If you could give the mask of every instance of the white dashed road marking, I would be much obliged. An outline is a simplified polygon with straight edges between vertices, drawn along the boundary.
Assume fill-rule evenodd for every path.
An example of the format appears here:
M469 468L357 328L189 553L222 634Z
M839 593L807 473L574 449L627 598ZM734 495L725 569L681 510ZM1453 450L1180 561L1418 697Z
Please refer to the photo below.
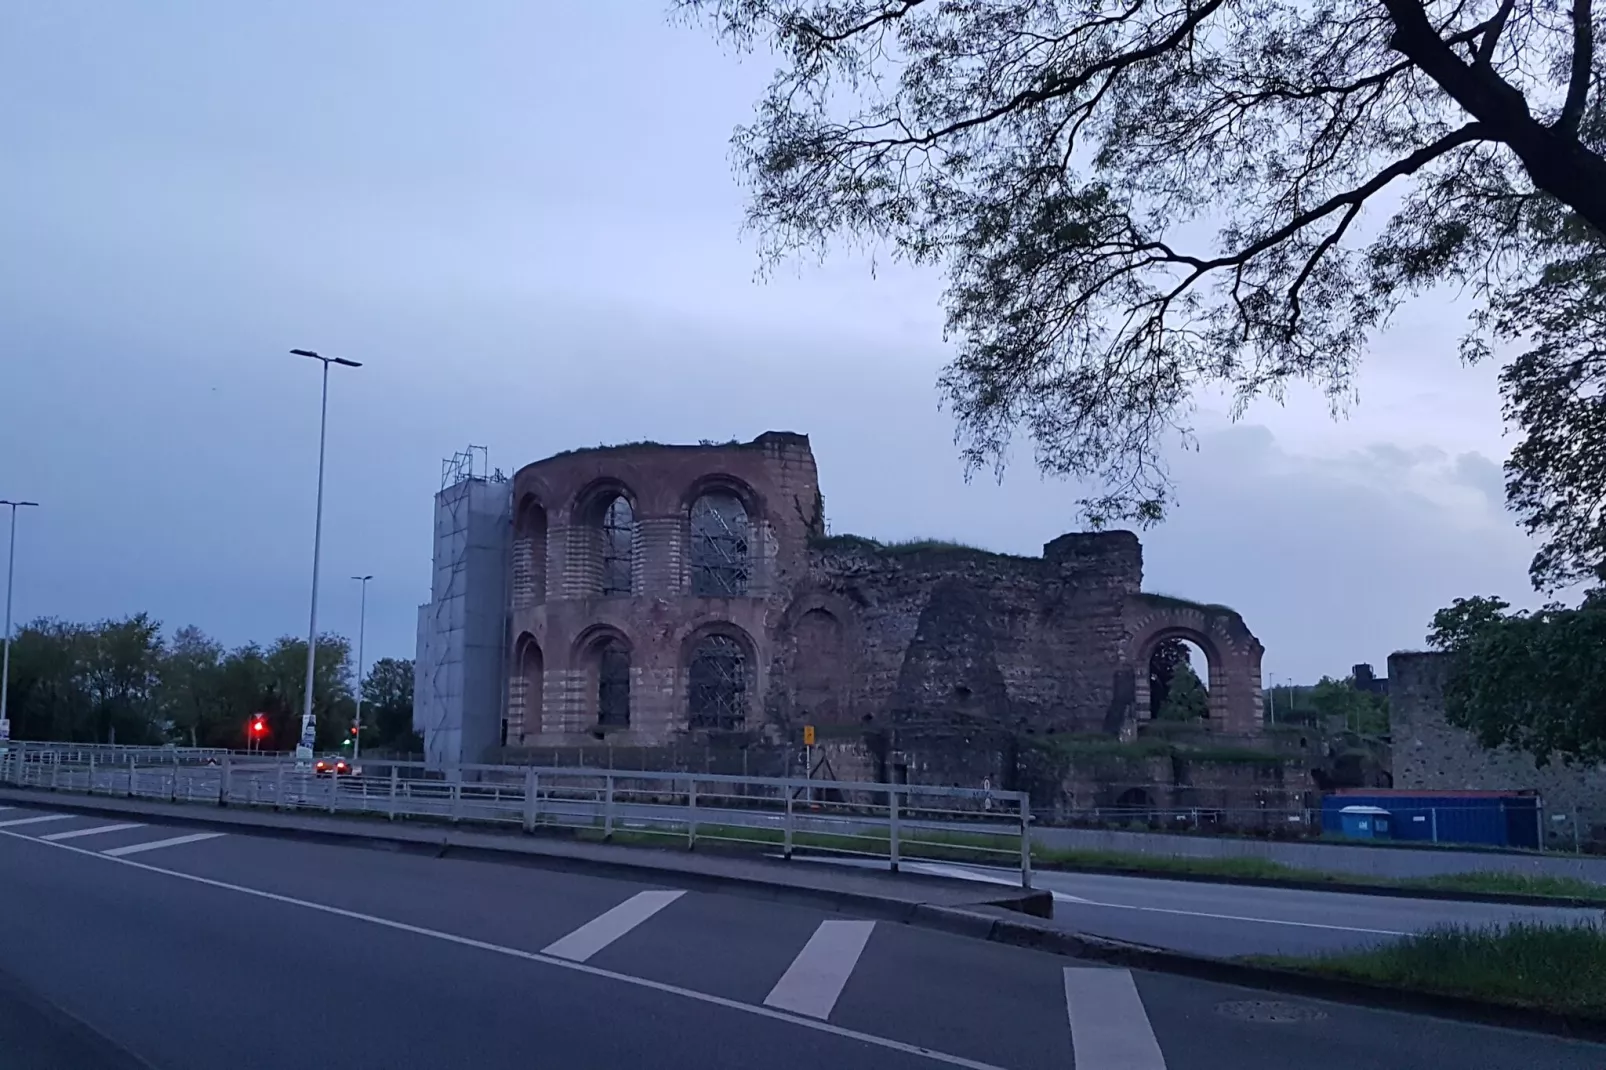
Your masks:
M821 1019L828 1017L860 958L875 925L874 921L850 921L828 920L821 923L813 935L765 999L765 1005Z
M216 832L202 832L149 842L107 849L99 853L107 856L118 857L173 846L217 838L225 834Z
M119 823L44 835L38 838L52 842L73 839L81 837L144 827L141 823Z
M677 890L651 890L638 893L544 948L542 953L577 962L584 962L679 898L685 892Z
M1064 987L1073 1045L1073 1059L1076 1070L1166 1070L1166 1064L1130 971L1111 968L1064 968Z
M0 836L101 860L206 887L210 887L336 917L534 963L575 972L791 1025L968 1070L1004 1070L994 1064L848 1028L779 1010L576 962L330 905L108 855L65 843L45 843L36 837L0 830Z
M32 817L0 821L0 828L8 828L39 823L66 819L72 816L67 814L53 814Z

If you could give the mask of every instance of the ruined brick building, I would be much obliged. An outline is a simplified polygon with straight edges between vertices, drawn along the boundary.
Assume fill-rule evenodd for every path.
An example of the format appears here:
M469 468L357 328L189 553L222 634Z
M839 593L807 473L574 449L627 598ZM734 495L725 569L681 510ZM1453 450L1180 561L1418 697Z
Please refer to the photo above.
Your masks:
M1157 643L1176 635L1194 641L1206 655L1211 729L1240 737L1260 731L1262 646L1233 610L1143 592L1140 541L1129 531L1063 534L1030 559L940 544L884 545L861 537L828 535L815 464L806 435L769 431L750 442L688 446L642 444L571 451L524 466L509 480L462 478L438 496L434 599L420 610L417 719L437 763L478 760L494 748L566 748L608 743L638 751L696 740L710 746L795 744L807 724L822 738L875 737L893 751L946 742L955 753L1003 739L1061 734L1129 738L1149 710L1147 665Z

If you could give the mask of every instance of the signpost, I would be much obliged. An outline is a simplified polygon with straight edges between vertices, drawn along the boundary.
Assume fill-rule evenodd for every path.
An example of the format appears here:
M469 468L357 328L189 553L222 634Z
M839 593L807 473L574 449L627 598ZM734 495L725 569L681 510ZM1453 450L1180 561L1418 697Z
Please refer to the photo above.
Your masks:
M811 780L814 766L813 757L813 750L816 738L815 726L806 724L803 728L803 739L806 750L805 773L805 780ZM812 786L806 790L806 800L810 805L813 801Z

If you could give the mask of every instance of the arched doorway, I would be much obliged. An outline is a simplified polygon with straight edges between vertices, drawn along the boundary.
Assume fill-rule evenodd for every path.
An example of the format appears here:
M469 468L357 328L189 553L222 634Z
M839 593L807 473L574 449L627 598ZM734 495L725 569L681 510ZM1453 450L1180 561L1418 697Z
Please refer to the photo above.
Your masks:
M1149 687L1147 715L1151 720L1181 723L1207 721L1210 716L1209 660L1202 646L1183 634L1168 636L1156 643L1146 666Z

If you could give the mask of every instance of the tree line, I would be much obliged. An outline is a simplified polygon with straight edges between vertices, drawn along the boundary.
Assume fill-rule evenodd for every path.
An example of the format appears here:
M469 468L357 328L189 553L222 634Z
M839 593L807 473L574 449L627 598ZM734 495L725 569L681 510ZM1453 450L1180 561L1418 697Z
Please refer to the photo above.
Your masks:
M297 742L305 692L306 640L284 636L265 646L253 642L229 649L195 626L182 627L165 636L161 623L143 613L86 624L41 617L13 634L7 702L14 739L246 748L249 722L262 713L268 730L258 744L265 750L290 750ZM363 747L402 753L421 753L422 742L412 729L413 661L384 657L371 665L361 683L363 702ZM356 706L352 644L345 637L329 634L318 639L313 688L319 749L336 749L349 739Z

